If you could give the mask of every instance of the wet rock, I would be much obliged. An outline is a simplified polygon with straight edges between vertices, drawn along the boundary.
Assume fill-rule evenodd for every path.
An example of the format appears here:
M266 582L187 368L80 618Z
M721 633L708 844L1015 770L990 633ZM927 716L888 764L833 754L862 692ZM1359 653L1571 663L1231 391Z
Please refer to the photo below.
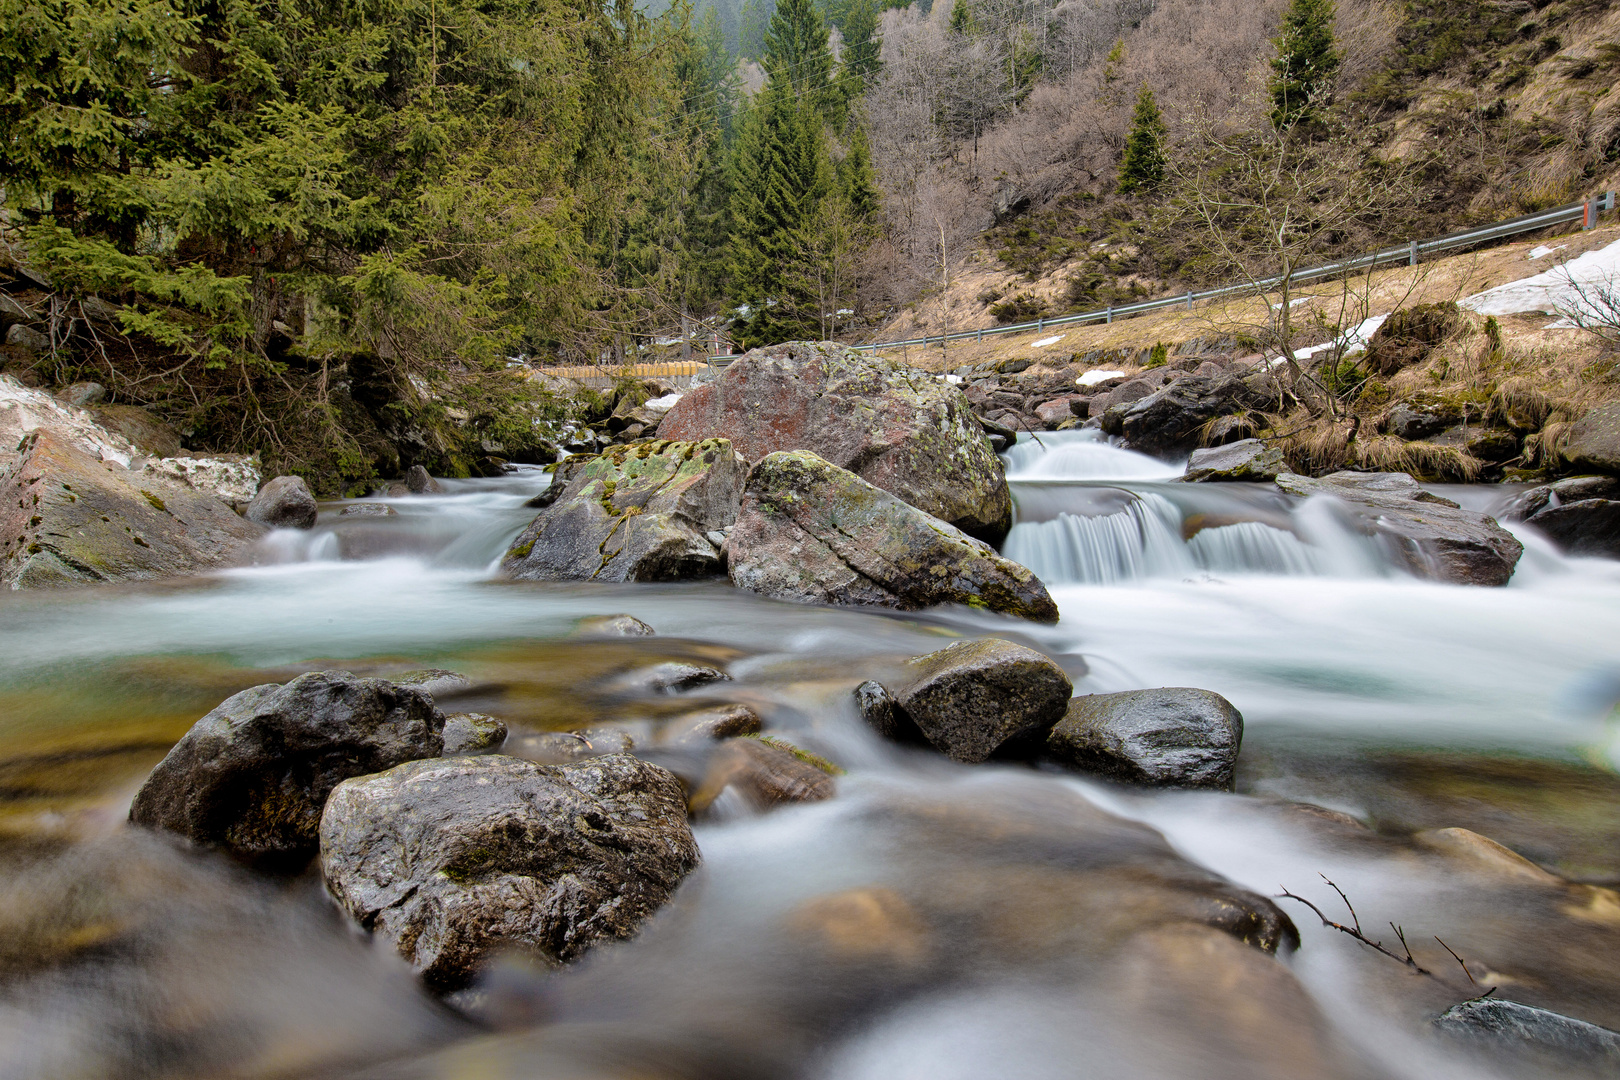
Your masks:
M442 753L444 718L425 691L337 671L307 673L285 684L265 684L233 695L197 722L156 766L133 800L129 819L138 825L175 832L199 844L216 845L248 858L295 861L314 854L322 809L330 792L343 780Z
M857 708L866 724L883 737L897 741L904 740L917 733L915 727L909 720L892 693L880 683L874 680L869 680L856 687L853 693Z
M443 755L448 756L474 753L498 748L507 740L508 732L506 724L498 718L479 713L453 713L446 715L443 731Z
M1565 552L1572 555L1620 558L1620 501L1605 499L1586 499L1548 507L1526 519L1526 523L1540 529Z
M867 605L913 610L938 604L957 603L1045 622L1057 622L1058 610L1045 588L1029 570L999 556L992 548L809 452L771 454L751 471L737 523L726 544L727 567L734 586L763 595L798 602Z
M1062 717L1073 690L1065 671L1039 652L1004 640L991 639L959 643L909 661L907 682L892 689L893 698L904 715L936 749L963 763L984 762L1001 747L1044 736Z
M239 517L223 501L192 489L132 473L115 464L96 460L43 427L23 438L18 459L0 474L0 583L13 589L62 587L122 580L145 580L200 572L244 559L263 529Z
M566 488L518 537L502 562L503 570L513 577L544 580L669 581L721 573L720 554L705 534L733 523L748 465L724 438L697 442L645 442L612 448L585 463L567 482Z
M712 683L731 680L731 676L724 671L708 665L676 661L671 661L637 669L614 680L612 690L622 693L676 694Z
M1565 479L1521 491L1497 507L1496 516L1504 521L1525 521L1547 508L1590 499L1620 499L1620 479L1604 476L1584 476Z
M837 788L828 763L822 762L780 741L744 737L726 740L710 761L704 776L688 801L693 814L704 814L727 787L737 792L754 810L763 811L785 803L814 802L832 798Z
M306 530L314 527L318 513L318 504L300 476L278 476L265 484L247 507L244 516L249 520L269 528L289 528Z
M1620 404L1608 404L1591 409L1570 427L1560 455L1575 469L1620 476Z
M1106 416L1109 410L1119 408L1122 416L1124 408L1152 394L1158 388L1154 383L1144 379L1131 379L1117 385L1099 384L1099 388L1107 386L1106 393L1101 394L1093 408L1094 413L1099 416Z
M1188 482L1229 481L1271 481L1287 468L1280 450L1268 446L1259 439L1245 439L1224 445L1197 449L1192 452L1182 479Z
M1487 998L1467 1001L1451 1007L1432 1022L1438 1031L1490 1048L1538 1051L1557 1057L1615 1067L1620 1066L1620 1033L1550 1011L1502 999Z
M664 737L669 741L677 743L700 743L758 734L764 729L761 717L754 709L742 704L729 704L686 714L673 718L666 723Z
M397 516L397 511L392 507L382 503L365 502L353 504L345 507L339 513L339 517L382 517Z
M1009 446L1017 441L1017 431L994 420L988 419L980 414L976 418L984 432L993 440L999 437L1003 442L1003 446Z
M1378 538L1388 554L1400 561L1416 576L1450 583L1495 586L1507 584L1523 549L1518 541L1488 516L1459 508L1457 504L1423 490L1408 474L1339 472L1316 480L1285 472L1275 482L1285 491L1298 496L1329 495L1342 501L1364 533Z
M554 964L574 960L598 941L631 937L700 861L679 783L667 770L626 755L613 755L572 766L550 767L499 755L414 762L340 784L328 803L320 827L321 869L333 898L363 926L391 942L428 983L445 989L467 984L491 955L504 948L522 947Z
M1122 437L1128 447L1145 453L1167 455L1189 452L1197 447L1202 427L1216 418L1261 407L1266 403L1265 396L1243 379L1232 375L1209 377L1191 375L1182 377L1128 405L1111 405L1103 415L1102 426L1109 434Z
M436 494L442 492L442 488L423 466L418 464L411 466L406 475L405 484L407 491L412 494Z
M627 614L590 616L580 619L575 625L573 636L580 637L628 637L653 636L657 633L650 625L635 617Z
M735 360L716 381L687 393L669 412L659 427L660 438L727 438L746 459L756 462L778 451L808 450L933 516L973 534L998 542L1011 525L1011 501L1002 464L987 444L971 408L959 388L879 356L853 352L837 343L797 343L754 350Z
M1047 735L1047 756L1077 769L1134 784L1230 789L1242 738L1243 716L1224 697L1202 689L1166 688L1076 697L1069 702L1065 716Z

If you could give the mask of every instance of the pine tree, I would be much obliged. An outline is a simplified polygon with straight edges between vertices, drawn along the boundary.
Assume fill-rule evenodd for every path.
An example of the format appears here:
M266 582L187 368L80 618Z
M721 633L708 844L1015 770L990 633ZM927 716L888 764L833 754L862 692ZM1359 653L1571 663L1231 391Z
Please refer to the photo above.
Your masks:
M1335 47L1332 25L1336 10L1335 0L1293 0L1284 17L1282 31L1274 41L1277 54L1272 63L1273 75L1270 86L1273 101L1272 124L1279 129L1313 119L1318 109L1329 101L1334 80L1341 58Z
M1163 181L1166 169L1164 142L1167 130L1151 89L1144 83L1140 89L1124 153L1118 188L1119 193L1129 194L1153 188Z

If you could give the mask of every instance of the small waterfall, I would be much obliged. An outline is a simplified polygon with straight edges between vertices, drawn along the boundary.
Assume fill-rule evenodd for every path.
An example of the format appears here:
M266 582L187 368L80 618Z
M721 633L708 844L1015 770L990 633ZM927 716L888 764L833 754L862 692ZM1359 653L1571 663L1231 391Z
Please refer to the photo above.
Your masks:
M1324 574L1329 570L1324 553L1304 542L1290 532L1257 522L1242 523L1203 529L1187 542L1187 547L1197 565L1207 571L1221 573L1260 573L1292 576Z
M1038 438L1022 439L1004 455L1008 479L1012 481L1137 480L1145 481L1171 479L1182 474L1184 467L1181 463L1167 463L1145 455L1110 445L1100 431L1089 429L1041 434Z
M1027 567L1048 584L1076 583L1111 584L1147 577L1185 573L1196 569L1189 550L1180 538L1181 514L1169 500L1150 492L1139 495L1120 513L1087 517L1062 512L1050 521L1015 524L1004 545L1005 556Z

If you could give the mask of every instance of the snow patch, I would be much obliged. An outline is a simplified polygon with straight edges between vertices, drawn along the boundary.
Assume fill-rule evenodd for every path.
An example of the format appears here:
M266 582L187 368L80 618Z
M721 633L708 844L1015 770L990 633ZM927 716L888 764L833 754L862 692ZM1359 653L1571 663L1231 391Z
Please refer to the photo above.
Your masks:
M1528 253L1527 258L1531 260L1536 260L1544 257L1556 251L1566 249L1567 245L1562 244L1551 247L1543 245L1535 247Z
M1125 372L1116 370L1099 370L1087 371L1076 379L1076 385L1081 386L1093 386L1110 379L1123 376Z
M1046 347L1061 341L1065 335L1060 334L1056 336L1041 339L1033 342L1031 347L1038 348Z
M1620 240L1600 249L1589 252L1546 272L1490 289L1462 300L1458 306L1486 315L1501 315L1538 312L1553 314L1580 308L1596 318L1601 315L1579 296L1582 287L1589 291L1610 287L1620 292ZM1568 328L1575 325L1572 320L1565 318L1550 324L1548 328Z
M1293 357L1297 360L1305 360L1319 353L1331 350L1343 344L1342 356L1365 349L1371 336L1390 317L1386 314L1369 318L1330 341L1316 345L1296 350Z

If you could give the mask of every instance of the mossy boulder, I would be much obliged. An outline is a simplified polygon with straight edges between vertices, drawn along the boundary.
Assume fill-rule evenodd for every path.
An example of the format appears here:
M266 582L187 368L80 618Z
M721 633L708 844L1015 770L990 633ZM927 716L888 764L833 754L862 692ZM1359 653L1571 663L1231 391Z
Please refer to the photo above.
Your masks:
M751 351L733 362L719 379L685 394L660 423L659 437L676 439L727 438L745 458L755 462L777 451L808 450L921 510L978 537L997 543L1011 525L1011 502L1003 468L962 390L929 374L831 342L794 342Z
M809 451L771 453L750 472L736 525L725 545L729 573L735 586L766 596L799 602L878 606L910 610L952 602L1043 622L1057 622L1059 610L1044 586L1029 569L999 556L992 548Z
M1620 476L1620 404L1608 404L1591 409L1570 427L1562 451L1562 456L1574 469Z
M222 847L251 860L298 865L316 852L321 811L332 789L350 777L379 772L409 760L438 756L442 752L445 718L426 691L338 671L306 673L285 684L264 684L233 695L197 722L153 770L131 804L130 819L135 824L176 833L198 844Z
M14 589L64 587L114 581L155 579L194 573L245 559L250 547L264 529L238 516L226 503L212 495L153 475L131 472L114 462L96 460L52 431L41 428L22 439L17 460L0 475L0 582Z
M708 535L734 523L748 465L726 439L710 439L693 442L648 441L614 447L553 479L554 497L514 542L503 561L503 570L512 577L537 580L670 581L721 573L720 551Z
M332 794L320 824L321 868L331 895L361 926L388 940L427 982L444 990L465 985L496 951L518 947L551 964L574 960L599 940L628 937L665 902L700 859L687 819L684 791L675 775L628 754L613 754L571 765L548 766L501 755L416 761L342 783Z
M1458 330L1463 318L1456 302L1420 304L1396 311L1374 332L1368 342L1365 358L1366 367L1377 376L1389 377L1402 369L1425 360L1433 349Z

